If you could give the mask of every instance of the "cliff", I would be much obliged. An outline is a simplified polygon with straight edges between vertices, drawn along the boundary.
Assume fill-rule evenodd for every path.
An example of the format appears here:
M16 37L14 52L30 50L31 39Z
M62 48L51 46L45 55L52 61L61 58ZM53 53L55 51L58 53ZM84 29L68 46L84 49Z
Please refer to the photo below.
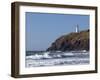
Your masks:
M70 33L66 35L64 35L55 40L47 50L48 51L69 51L76 50L74 51L83 50L87 50L88 52L89 48L89 30L83 30L85 31L81 31L78 33Z

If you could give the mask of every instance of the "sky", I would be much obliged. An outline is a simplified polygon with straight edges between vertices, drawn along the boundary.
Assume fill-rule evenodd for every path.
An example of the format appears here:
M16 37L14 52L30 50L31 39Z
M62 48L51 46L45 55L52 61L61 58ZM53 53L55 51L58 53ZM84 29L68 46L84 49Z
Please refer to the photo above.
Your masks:
M51 13L53 14L47 13L37 13L31 12L27 12L25 13L26 29L26 33L25 31L26 36L25 43L26 41L25 45L26 43L26 51L38 51L45 50L58 38L63 35L73 32L75 32L75 29L78 24L80 32L82 30L90 29L89 28L89 15L82 15L66 14L57 14Z

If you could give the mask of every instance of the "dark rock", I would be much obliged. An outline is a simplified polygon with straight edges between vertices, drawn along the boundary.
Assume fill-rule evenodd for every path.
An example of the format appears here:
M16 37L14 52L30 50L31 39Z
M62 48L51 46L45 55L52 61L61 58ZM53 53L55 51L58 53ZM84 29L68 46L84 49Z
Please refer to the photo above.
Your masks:
M56 41L51 44L51 46L46 50L49 51L65 51L78 50L87 50L88 52L89 48L89 30L84 30L86 31L82 31L78 33L72 33L65 35L61 36L60 38L56 39Z

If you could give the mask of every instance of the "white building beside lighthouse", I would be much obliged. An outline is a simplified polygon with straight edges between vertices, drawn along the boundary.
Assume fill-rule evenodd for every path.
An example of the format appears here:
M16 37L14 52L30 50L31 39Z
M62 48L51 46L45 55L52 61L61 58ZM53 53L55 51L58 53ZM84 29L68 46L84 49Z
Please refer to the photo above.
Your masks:
M76 33L79 33L79 26L77 24L76 29Z

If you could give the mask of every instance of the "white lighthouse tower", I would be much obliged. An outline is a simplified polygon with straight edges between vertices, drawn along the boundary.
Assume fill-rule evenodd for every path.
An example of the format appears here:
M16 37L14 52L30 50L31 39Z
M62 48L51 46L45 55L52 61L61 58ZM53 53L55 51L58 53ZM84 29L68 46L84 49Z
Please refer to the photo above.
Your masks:
M77 24L76 29L76 33L79 33L79 26Z

